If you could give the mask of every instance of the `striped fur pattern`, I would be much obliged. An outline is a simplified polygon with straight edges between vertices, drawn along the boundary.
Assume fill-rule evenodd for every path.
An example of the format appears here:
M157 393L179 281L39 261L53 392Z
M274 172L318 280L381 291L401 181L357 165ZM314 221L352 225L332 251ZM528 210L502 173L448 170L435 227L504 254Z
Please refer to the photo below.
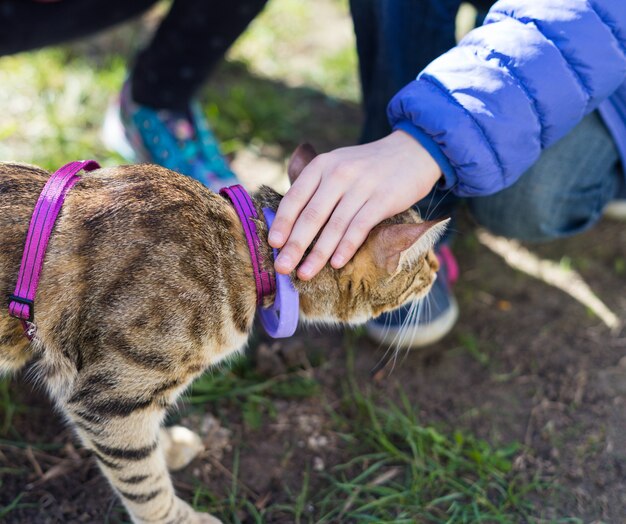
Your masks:
M254 277L240 221L228 201L192 180L152 164L101 169L84 175L68 195L49 243L36 301L36 339L29 344L18 321L9 317L4 306L0 312L0 373L13 373L28 364L88 449L124 503L134 523L220 523L215 517L197 512L175 495L168 471L172 446L180 445L161 428L166 411L193 380L210 367L241 350L252 330L256 305ZM337 271L327 267L311 282L294 281L301 295L301 316L309 321L360 322L428 292L438 265L430 249L411 252L418 239L407 242L407 231L420 222L414 213L404 213L378 227L346 268ZM6 298L13 291L32 209L50 173L29 165L0 163L0 288ZM277 209L281 196L265 187L255 197L255 205ZM271 265L271 250L263 244L263 264ZM258 222L260 238L268 237L264 222Z

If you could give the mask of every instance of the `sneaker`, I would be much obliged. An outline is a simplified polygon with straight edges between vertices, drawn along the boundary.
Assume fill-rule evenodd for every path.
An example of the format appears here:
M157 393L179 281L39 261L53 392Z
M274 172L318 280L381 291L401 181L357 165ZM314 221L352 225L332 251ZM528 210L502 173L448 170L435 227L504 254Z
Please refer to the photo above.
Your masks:
M440 340L451 331L458 318L459 312L458 305L450 290L451 287L458 278L459 271L457 263L449 247L441 244L436 251L440 264L440 269L428 295L419 300L405 305L391 312L382 315L368 322L365 327L370 338L379 343L400 349L412 349L430 345Z
M195 179L214 191L218 191L222 187L238 183L237 179L221 153L216 139L211 131L199 105L192 102L188 112L183 113L166 110L157 110L135 103L131 97L130 85L127 81L118 99L108 107L102 134L105 145L118 153L129 162L146 162L155 163Z
M626 221L626 199L617 199L612 201L605 207L604 214L607 218L614 219L612 220Z
M608 218L621 221L626 221L626 183L622 182L617 194L616 198L607 205L604 210L604 215Z

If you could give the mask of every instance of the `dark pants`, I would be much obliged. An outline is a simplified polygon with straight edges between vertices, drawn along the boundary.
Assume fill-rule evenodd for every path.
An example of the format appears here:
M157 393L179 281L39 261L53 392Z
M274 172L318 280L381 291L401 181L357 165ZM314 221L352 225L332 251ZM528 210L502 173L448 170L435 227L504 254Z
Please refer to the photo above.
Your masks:
M610 134L598 112L593 112L582 120L567 136L543 152L538 161L512 186L494 195L472 199L468 201L471 212L478 222L497 234L523 240L536 242L569 236L587 230L601 218L604 207L619 194L624 178L619 152Z
M419 72L431 61L455 45L455 19L461 0L349 0L355 29L365 116L365 122L361 138L364 143L379 139L388 134L390 130L386 115L387 104L398 91L416 77Z
M160 25L150 44L137 56L131 74L133 99L140 104L160 109L187 110L190 101L229 47L263 8L267 0L174 0L169 12ZM139 15L154 4L157 0L66 0L50 3L41 3L30 0L0 0L0 56L57 44L88 35Z

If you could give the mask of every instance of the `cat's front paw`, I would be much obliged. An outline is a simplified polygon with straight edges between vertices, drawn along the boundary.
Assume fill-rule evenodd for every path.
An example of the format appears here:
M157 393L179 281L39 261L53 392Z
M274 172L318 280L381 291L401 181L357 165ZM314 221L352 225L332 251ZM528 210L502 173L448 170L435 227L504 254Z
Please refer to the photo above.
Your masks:
M161 429L161 442L165 456L168 469L174 471L181 469L188 465L195 457L205 449L201 439L198 435L186 428L181 426L174 426Z

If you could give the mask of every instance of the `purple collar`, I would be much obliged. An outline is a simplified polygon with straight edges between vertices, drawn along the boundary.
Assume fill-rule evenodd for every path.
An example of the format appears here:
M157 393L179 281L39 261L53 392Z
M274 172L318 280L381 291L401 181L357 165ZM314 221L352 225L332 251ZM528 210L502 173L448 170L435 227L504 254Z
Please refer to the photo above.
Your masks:
M261 267L260 241L254 220L259 218L254 205L249 195L241 185L233 185L220 190L220 194L227 197L231 202L243 226L252 263L256 286L257 298L257 305L262 306L263 298L275 292L275 302L268 308L261 307L260 312L261 322L269 336L275 338L285 338L293 335L297 327L299 310L299 297L288 275L276 274ZM269 231L275 215L273 211L267 208L263 208L263 212ZM277 255L277 250L273 249L274 259Z
M26 337L31 341L35 335L34 314L34 303L46 250L54 224L63 204L66 195L69 190L79 179L78 173L82 170L90 171L100 168L99 164L92 160L70 162L56 171L48 180L43 189L35 206L28 230L17 282L14 292L9 298L9 315L20 320L24 329Z
M256 286L257 306L261 305L264 297L268 296L274 293L276 289L274 273L266 270L261 267L262 258L259 250L260 242L254 220L259 218L254 205L249 195L241 185L234 185L220 189L220 194L228 198L231 202L242 224L251 258Z

